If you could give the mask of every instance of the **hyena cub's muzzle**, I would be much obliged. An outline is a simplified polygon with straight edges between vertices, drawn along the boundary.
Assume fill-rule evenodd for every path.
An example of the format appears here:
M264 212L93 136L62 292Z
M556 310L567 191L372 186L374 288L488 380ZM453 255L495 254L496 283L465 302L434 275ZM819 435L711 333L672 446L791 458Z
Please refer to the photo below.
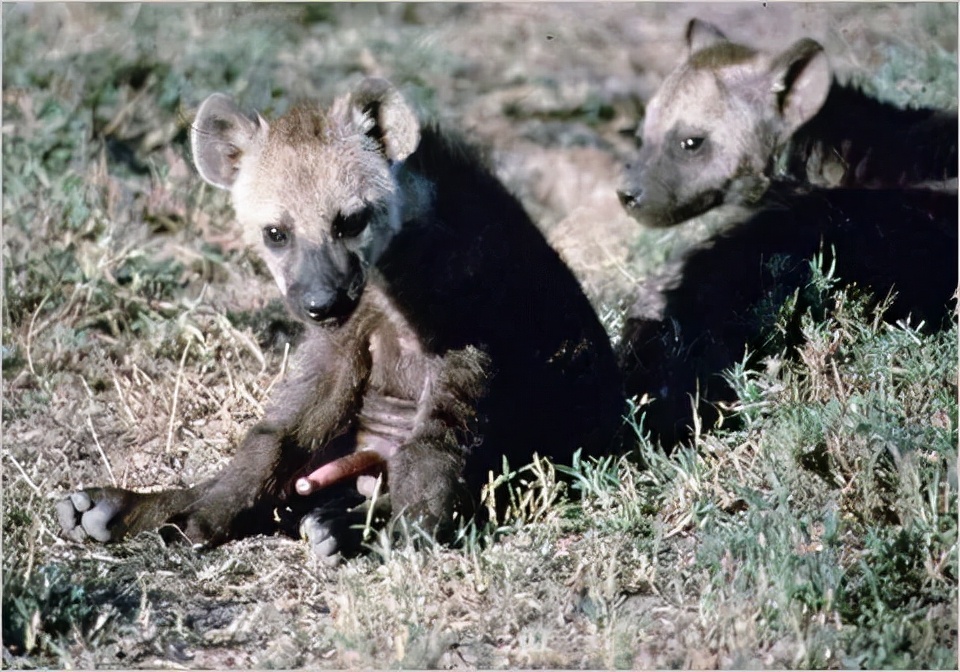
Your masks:
M364 287L366 278L358 257L342 249L335 249L336 244L325 244L304 249L294 282L287 289L286 300L291 311L305 321L316 323L322 326L335 326L343 323L350 315L358 303Z
M633 187L624 186L623 188L617 189L617 195L621 204L627 212L632 214L632 212L639 209L642 202L642 189Z
M648 151L642 150L634 163L625 164L623 182L617 193L620 202L626 212L641 224L653 227L669 226L673 224L672 215L673 203L670 203L669 192L663 184L649 184L649 178L651 170L649 165L650 159Z
M645 203L645 191L643 185L646 161L643 150L635 161L624 164L621 185L616 191L620 203L630 216L635 216Z
M650 161L642 155L637 162L625 165L623 183L616 193L625 211L640 224L653 228L671 227L723 203L724 195L720 189L705 186L699 190L691 191L685 188L688 180L680 169Z
M653 227L665 227L674 224L671 205L659 203L654 193L655 189L648 189L643 186L644 179L643 172L627 163L625 167L627 175L625 182L617 191L617 196L626 213L643 225Z

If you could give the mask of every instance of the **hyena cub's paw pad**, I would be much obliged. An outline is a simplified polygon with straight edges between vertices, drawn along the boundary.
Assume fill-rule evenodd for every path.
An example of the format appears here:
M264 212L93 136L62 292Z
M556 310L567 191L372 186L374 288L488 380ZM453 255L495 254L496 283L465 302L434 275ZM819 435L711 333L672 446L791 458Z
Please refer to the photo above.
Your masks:
M346 557L352 557L360 552L363 539L363 531L369 519L372 524L381 524L389 507L389 498L383 497L373 502L367 501L351 509L331 511L329 507L321 507L307 514L301 519L299 528L300 536L308 542L314 554L326 564L334 566Z
M108 542L120 537L122 532L114 523L114 519L122 510L122 503L107 491L98 489L93 489L73 493L59 501L56 506L58 518L65 536L76 541L82 541L88 538L101 542Z
M305 515L300 524L300 537L308 542L314 554L328 566L336 566L341 561L340 544L331 521L325 519L317 513Z

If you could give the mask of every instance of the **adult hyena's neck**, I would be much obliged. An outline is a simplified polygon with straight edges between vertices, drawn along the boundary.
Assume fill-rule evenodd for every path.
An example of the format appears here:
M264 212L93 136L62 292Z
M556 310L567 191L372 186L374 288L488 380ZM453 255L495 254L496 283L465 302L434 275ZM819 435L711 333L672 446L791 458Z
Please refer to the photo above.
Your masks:
M866 187L903 186L946 181L957 178L957 117L955 112L930 109L902 109L875 99L852 87L841 85L835 82L820 112L796 132L779 157L776 168L780 175L821 186L853 186Z

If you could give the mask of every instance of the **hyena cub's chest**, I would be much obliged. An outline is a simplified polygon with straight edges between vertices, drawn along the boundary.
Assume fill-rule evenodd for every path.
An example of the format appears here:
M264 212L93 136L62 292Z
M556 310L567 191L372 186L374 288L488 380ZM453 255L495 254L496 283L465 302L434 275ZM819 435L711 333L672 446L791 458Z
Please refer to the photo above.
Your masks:
M415 334L399 315L382 313L377 321L377 327L367 338L370 360L370 369L361 407L357 417L357 448L375 450L385 456L393 454L412 434L427 412L434 379L435 359L424 353Z

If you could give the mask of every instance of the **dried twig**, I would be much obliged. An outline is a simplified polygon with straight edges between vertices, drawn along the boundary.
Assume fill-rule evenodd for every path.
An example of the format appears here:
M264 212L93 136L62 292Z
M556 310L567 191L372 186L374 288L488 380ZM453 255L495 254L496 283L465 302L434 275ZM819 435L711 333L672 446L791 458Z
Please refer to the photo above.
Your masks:
M87 418L87 423L92 435L99 453L106 467L109 476L113 485L116 487L118 486L117 480L113 472L112 468L95 431L91 416L88 413Z
M186 358L192 341L188 340L184 348L178 368L173 397L168 428L166 446L166 452L169 453L172 445L174 423L175 423L179 394Z

